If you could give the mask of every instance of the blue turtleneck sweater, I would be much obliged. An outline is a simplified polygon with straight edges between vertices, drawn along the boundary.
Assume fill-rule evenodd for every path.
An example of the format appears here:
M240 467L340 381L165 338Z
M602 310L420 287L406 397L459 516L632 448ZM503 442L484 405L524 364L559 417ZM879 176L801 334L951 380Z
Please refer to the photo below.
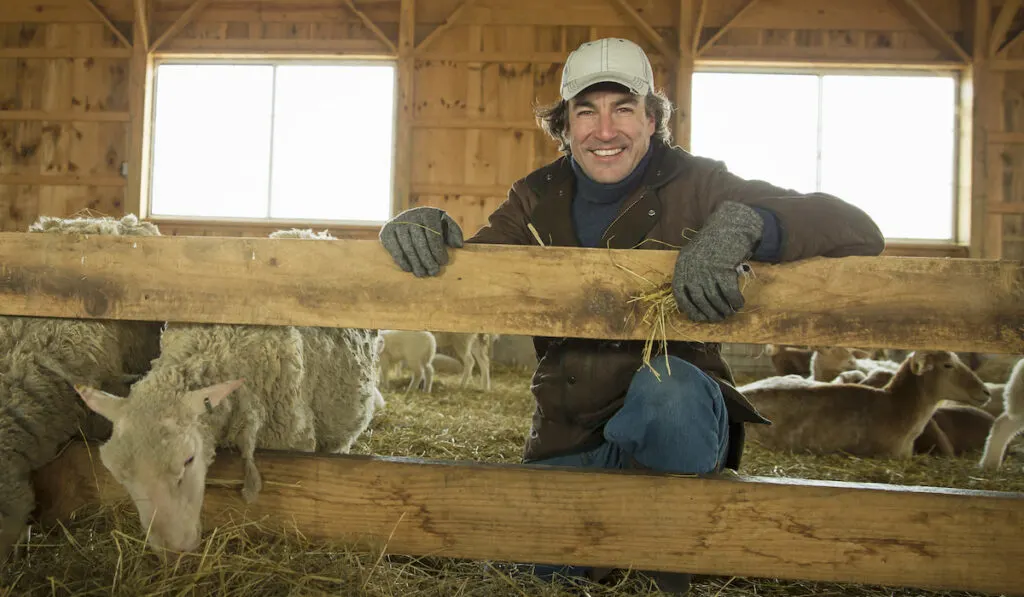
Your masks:
M623 201L631 195L640 185L652 155L654 144L652 143L647 152L632 172L625 178L619 182L607 184L594 181L583 171L574 158L569 158L576 178L575 192L572 203L572 218L578 241L582 247L598 248L602 236L617 216ZM762 238L752 258L755 261L774 263L779 261L781 245L781 231L776 216L771 211L757 207L753 207L764 219L764 229Z

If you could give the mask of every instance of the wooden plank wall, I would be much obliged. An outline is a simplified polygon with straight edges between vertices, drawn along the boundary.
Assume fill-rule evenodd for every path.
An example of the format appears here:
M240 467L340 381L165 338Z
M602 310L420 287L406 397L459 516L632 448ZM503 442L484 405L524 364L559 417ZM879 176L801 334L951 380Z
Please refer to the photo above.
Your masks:
M398 197L398 206L435 205L448 209L470 234L485 223L487 214L502 201L511 182L557 156L556 145L534 126L531 105L556 100L563 56L582 41L611 35L628 37L646 47L655 65L657 82L673 98L688 91L688 82L674 80L678 66L658 52L649 39L611 0L561 0L556 11L548 0L415 0L415 44L429 43L413 56L401 55L412 64L411 96L409 125L410 166L396 175L396 188L409 188L408 197ZM128 77L131 52L101 21L100 11L131 41L133 0L97 0L98 12L85 0L5 0L0 25L0 230L23 230L38 214L67 215L86 208L117 216L131 206L119 168L129 157ZM702 9L700 0L626 2L672 49L679 48L679 21L699 24L697 66L708 60L741 63L760 60L890 64L911 62L945 68L957 60L891 0L713 0ZM188 25L161 44L156 53L274 55L397 56L402 0L361 0L352 4L388 39L387 43L341 0L212 0L196 11ZM962 41L971 24L970 0L917 0L919 4L949 36ZM179 222L160 225L165 233L263 236L277 226ZM150 40L158 39L192 4L192 0L148 0ZM358 238L373 237L374 229L332 230L336 234ZM430 35L461 6L456 19L439 35ZM694 13L681 19L682 6Z

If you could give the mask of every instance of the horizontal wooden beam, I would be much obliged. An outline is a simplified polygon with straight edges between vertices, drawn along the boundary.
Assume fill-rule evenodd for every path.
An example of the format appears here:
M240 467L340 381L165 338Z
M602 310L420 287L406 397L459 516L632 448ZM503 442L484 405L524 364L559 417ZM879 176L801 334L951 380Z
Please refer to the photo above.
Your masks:
M226 487L224 481L241 480L243 466L236 454L221 452L207 476L223 482L208 488L204 508L205 528L243 518L288 527L312 538L337 539L372 545L391 553L534 563L558 563L713 574L861 583L938 589L1017 593L1024 584L1024 542L1019 538L1024 506L1023 494L836 482L734 477L706 478L626 472L583 471L534 466L468 464L263 451L256 454L265 487L255 504L244 504L237 485ZM35 476L43 520L65 519L75 508L92 503L114 504L127 496L83 443L77 442Z
M416 55L416 60L419 64L425 61L497 63L518 64L526 63L533 64L563 64L567 56L567 52L522 52L482 51L478 52L462 51L434 50L421 53ZM657 54L651 54L649 59L653 66L663 65L668 62L665 58Z
M24 174L0 174L0 185L80 186L115 187L125 186L127 181L121 176L68 175Z
M473 245L451 252L451 262L440 276L420 279L400 270L377 241L345 240L316 242L287 239L81 237L0 232L0 314L9 315L221 323L355 327L621 339L647 339L650 329L637 321L631 298L669 282L677 254L671 250L607 250L558 247ZM747 302L742 312L720 324L694 324L672 309L667 311L667 338L694 341L935 349L1003 353L1024 353L1024 269L1020 261L867 257L809 259L784 265L755 264L743 291Z
M993 214L1024 214L1024 202L989 202L986 206L988 213Z
M178 37L165 43L163 49L158 51L154 50L154 55L169 56L176 54L184 54L188 56L204 52L215 58L221 58L224 53L264 58L270 53L299 54L312 57L322 57L329 54L342 55L362 55L385 56L388 51L378 39L240 39L184 38Z
M83 112L69 111L53 112L38 110L0 110L0 121L67 121L90 122L130 122L130 116L129 112L107 111L97 111Z
M80 59L95 58L118 59L129 59L131 55L131 48L95 48L50 48L28 47L5 47L0 49L0 59Z
M519 121L513 121L491 120L462 118L458 119L448 118L421 118L412 121L413 128L469 129L497 129L541 131L536 121L523 120Z
M1024 59L992 59L987 64L990 69L994 71L1024 71Z
M1024 132L990 132L986 135L990 144L1024 144Z

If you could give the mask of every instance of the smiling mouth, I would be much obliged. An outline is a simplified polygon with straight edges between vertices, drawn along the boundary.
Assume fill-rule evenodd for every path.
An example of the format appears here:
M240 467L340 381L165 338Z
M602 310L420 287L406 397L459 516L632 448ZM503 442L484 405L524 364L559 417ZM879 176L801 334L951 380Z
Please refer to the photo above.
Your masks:
M619 154L623 152L625 148L616 148L614 149L597 149L591 150L594 154L600 157L611 157Z

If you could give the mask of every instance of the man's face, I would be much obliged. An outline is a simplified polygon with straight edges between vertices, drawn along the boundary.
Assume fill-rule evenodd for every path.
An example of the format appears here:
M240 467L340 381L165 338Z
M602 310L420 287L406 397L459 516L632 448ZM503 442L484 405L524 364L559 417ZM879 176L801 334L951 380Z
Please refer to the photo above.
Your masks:
M647 152L655 127L654 118L646 114L642 98L625 91L605 90L596 90L579 94L569 102L569 126L570 148L573 156L586 174L594 181L607 184L621 181L632 172Z

